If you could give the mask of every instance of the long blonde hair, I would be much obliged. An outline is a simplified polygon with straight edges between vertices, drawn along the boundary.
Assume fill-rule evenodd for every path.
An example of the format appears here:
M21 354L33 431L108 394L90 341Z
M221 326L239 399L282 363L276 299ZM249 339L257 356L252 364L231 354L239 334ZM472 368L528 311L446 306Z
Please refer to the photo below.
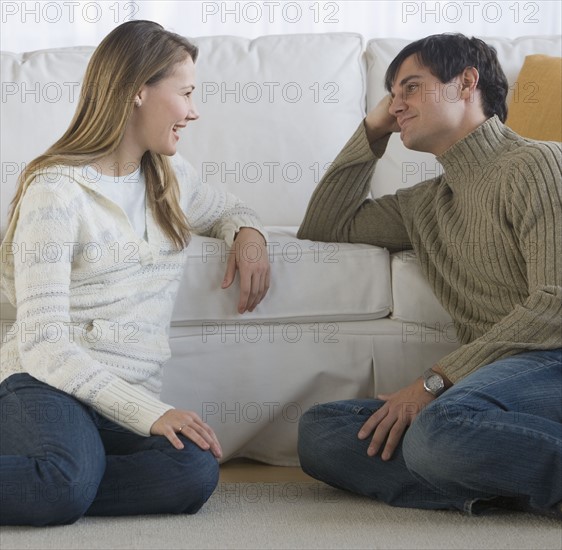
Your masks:
M167 30L153 21L136 20L127 22L117 27L105 37L93 53L86 71L76 112L66 132L44 153L29 163L18 178L18 187L11 205L10 218L29 184L38 172L55 165L79 166L92 163L116 150L123 137L126 125L134 107L134 98L142 86L154 84L171 74L176 64L186 60L189 55L195 63L198 52L197 47L183 37ZM179 186L168 156L146 151L141 160L141 166L146 182L147 200L161 229L180 250L188 244L190 235L188 223L179 203Z

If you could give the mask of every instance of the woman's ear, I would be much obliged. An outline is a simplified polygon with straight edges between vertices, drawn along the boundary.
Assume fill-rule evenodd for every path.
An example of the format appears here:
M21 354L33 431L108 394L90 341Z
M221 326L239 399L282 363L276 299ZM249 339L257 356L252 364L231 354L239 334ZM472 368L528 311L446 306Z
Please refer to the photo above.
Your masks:
M147 93L147 86L143 85L136 94L134 98L135 106L136 106L140 107L145 100Z

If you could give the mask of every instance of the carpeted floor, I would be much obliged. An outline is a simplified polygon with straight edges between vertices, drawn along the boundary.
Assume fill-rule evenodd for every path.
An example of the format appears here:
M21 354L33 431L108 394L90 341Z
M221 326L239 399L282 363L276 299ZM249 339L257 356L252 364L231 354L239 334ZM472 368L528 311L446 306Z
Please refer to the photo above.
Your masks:
M218 488L202 510L194 516L145 516L130 518L84 518L71 526L44 528L6 527L0 528L0 549L199 549L408 549L489 549L562 550L562 522L520 513L502 513L476 518L452 512L414 510L395 508L331 488L308 477L298 469L273 467L241 462L223 465Z

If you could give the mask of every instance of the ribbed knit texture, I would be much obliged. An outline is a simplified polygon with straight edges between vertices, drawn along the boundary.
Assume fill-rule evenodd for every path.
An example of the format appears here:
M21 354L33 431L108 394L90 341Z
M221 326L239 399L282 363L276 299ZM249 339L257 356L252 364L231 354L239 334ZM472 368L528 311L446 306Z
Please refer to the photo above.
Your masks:
M529 350L554 349L562 346L562 202L561 143L527 140L511 131L494 116L437 158L445 170L441 176L375 200L367 199L373 171L388 142L388 136L369 146L363 122L347 143L315 190L298 233L299 238L326 241L367 243L388 248L391 252L414 248L423 273L437 297L454 321L461 347L437 362L449 379L456 382L483 366L501 358Z
M17 310L17 319L1 349L0 381L15 373L24 372L75 397L124 427L142 435L149 435L152 424L165 412L174 407L159 401L163 363L169 358L168 329L184 265L185 253L177 252L155 221L149 207L146 213L148 242L138 237L122 208L96 191L96 185L84 178L81 168L53 167L34 179L23 196L0 249L2 256L2 288ZM173 160L180 185L182 205L193 233L224 239L230 247L236 232L243 226L254 227L267 237L257 216L232 195L202 184L194 169L176 156ZM186 380L187 385L197 380Z

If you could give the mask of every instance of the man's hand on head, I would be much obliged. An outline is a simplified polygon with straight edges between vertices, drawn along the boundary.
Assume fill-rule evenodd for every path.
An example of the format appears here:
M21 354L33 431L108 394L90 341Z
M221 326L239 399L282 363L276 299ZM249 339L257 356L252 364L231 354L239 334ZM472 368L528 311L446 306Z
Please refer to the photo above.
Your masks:
M372 143L393 132L399 132L400 128L395 117L388 112L392 101L390 94L388 94L368 113L364 121L367 135L369 142Z

